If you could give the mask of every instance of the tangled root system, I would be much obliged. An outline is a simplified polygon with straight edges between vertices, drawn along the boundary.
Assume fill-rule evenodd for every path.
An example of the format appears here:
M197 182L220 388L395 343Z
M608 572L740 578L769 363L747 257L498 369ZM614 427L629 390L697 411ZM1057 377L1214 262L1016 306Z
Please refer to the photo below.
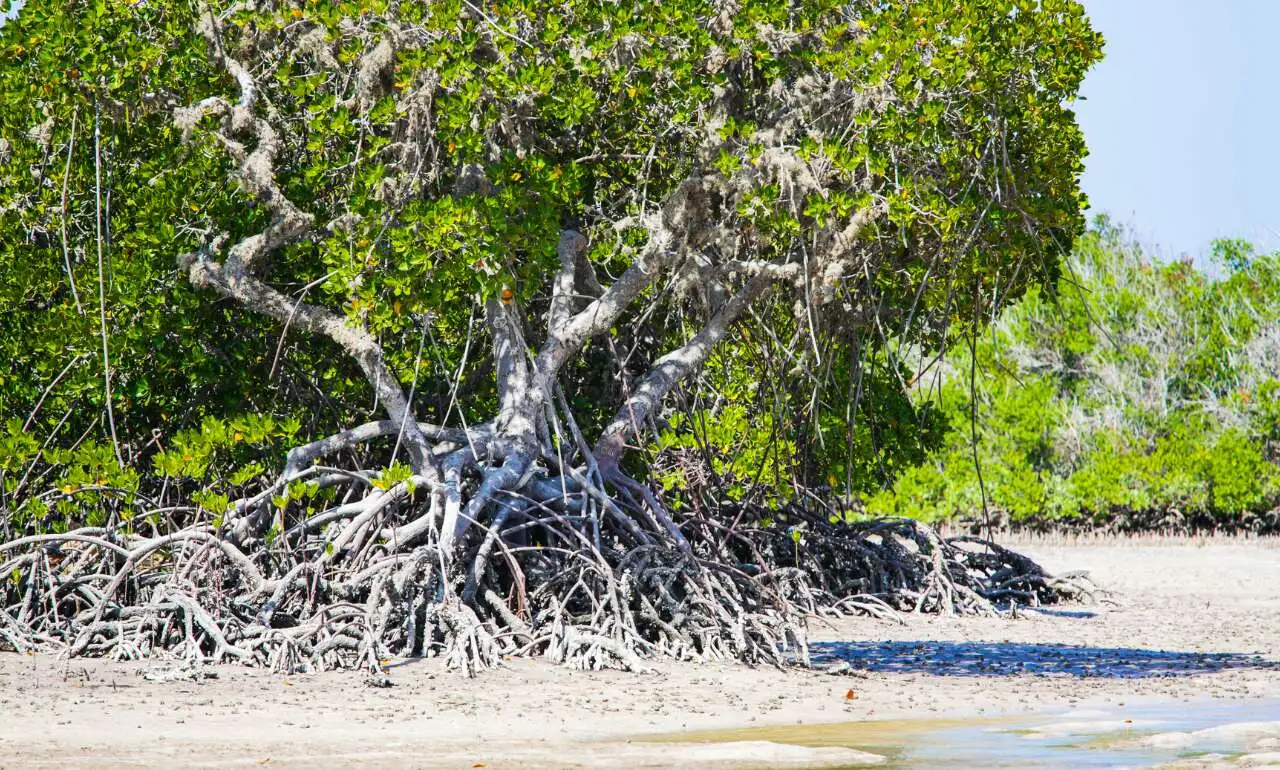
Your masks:
M288 670L360 667L379 672L389 657L432 656L468 673L516 655L538 655L572 667L644 669L646 658L733 659L751 663L807 662L806 618L813 615L864 614L891 620L900 613L995 614L1002 606L1091 599L1095 589L1080 575L1053 577L1025 556L972 536L946 538L916 520L833 521L826 511L729 507L713 512L665 514L644 504L648 489L630 482L613 485L618 494L600 501L581 490L575 506L508 492L492 525L476 528L454 557L442 550L434 530L407 544L396 542L405 525L422 516L413 494L365 487L362 499L303 515L279 510L273 537L236 539L234 522L198 521L150 536L98 527L24 537L0 545L5 604L0 612L0 647L127 659L163 655L198 663L236 661Z

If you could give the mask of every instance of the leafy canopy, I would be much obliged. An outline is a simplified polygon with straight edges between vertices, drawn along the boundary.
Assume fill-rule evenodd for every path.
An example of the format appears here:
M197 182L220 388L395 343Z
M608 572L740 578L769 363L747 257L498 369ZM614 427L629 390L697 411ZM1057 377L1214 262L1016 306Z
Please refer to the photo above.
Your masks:
M73 0L29 4L0 30L0 352L15 364L0 374L1 415L53 429L68 443L85 430L101 432L103 362L97 348L101 309L112 354L113 400L125 440L138 454L156 450L151 431L197 430L205 418L259 412L303 419L302 435L324 433L369 413L370 403L359 370L331 347L190 286L175 259L225 235L234 244L271 224L272 208L248 189L221 138L224 117L193 107L214 96L234 101L242 88L219 56L243 62L255 85L254 114L269 121L281 141L271 173L283 194L312 218L312 229L273 252L261 278L288 296L333 309L380 341L401 384L416 383L421 412L442 422L488 420L498 400L478 302L497 295L535 320L547 310L560 232L573 227L588 237L587 259L602 285L653 256L652 217L661 217L676 238L662 246L661 276L610 332L626 356L597 341L561 373L567 396L588 426L603 424L649 361L683 342L762 264L800 266L774 310L749 319L792 347L787 372L828 372L821 396L783 432L796 442L813 429L839 434L852 418L839 400L866 357L894 340L940 349L1037 281L1055 276L1056 254L1083 228L1078 178L1085 146L1069 106L1102 44L1072 0L722 2L275 2L205 5L161 0ZM868 463L828 456L845 476ZM216 18L218 51L198 32ZM98 229L107 256L104 274L97 270ZM763 333L733 342L765 345Z

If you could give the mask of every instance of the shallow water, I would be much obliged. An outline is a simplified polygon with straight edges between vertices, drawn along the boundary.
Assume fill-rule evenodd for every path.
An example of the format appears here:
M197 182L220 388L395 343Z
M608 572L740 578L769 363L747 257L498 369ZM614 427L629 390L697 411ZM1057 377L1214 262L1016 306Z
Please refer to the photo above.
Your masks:
M1233 701L1136 702L1123 706L1019 716L952 720L869 721L838 724L761 728L680 736L680 740L717 741L763 740L808 746L842 746L879 754L888 760L879 767L925 770L967 768L1037 768L1041 770L1075 768L1217 767L1280 767L1280 699L1250 699Z

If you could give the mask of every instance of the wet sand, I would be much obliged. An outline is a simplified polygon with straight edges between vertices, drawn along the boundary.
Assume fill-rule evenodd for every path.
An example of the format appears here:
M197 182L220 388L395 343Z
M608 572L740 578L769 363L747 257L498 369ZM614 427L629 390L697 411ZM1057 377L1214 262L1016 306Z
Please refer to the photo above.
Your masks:
M815 656L825 663L848 663L845 674L752 668L730 664L659 663L655 674L568 671L539 661L519 660L470 680L439 670L434 661L413 661L392 668L390 689L367 686L362 674L333 672L295 677L224 665L203 681L150 681L143 674L167 671L164 662L126 663L0 654L0 767L256 767L763 767L849 765L874 759L839 747L803 747L762 739L749 743L650 742L651 737L686 731L873 720L993 716L1087 708L1117 709L1140 698L1143 702L1280 697L1280 546L1274 541L1108 541L1079 544L1024 543L1018 546L1052 571L1089 570L1098 584L1114 592L1114 604L1060 608L1016 618L908 617L905 626L862 618L812 621Z

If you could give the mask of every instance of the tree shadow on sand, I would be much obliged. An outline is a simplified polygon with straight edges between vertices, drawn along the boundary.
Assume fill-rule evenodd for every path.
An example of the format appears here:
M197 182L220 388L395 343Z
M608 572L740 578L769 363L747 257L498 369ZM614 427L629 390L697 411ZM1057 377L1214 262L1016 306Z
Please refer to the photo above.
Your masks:
M1186 676L1236 669L1280 670L1280 661L1253 654L1181 652L1131 648L1114 648L1035 643L929 641L851 641L813 643L810 649L811 659L815 665L838 665L843 662L855 670L930 674L938 676L1008 676L1029 675L1054 677L1136 679Z

